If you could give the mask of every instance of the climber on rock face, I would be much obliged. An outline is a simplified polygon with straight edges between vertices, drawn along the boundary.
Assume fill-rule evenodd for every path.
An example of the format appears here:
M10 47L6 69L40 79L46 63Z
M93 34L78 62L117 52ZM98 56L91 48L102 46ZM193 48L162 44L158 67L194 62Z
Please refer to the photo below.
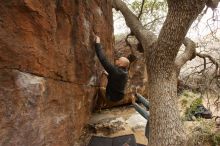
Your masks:
M125 90L126 82L127 84L128 74L127 70L128 68L130 63L128 59L125 57L120 57L119 59L115 60L115 65L111 64L105 56L103 52L102 48L100 44L100 38L97 36L96 35L95 42L95 50L99 60L107 73L108 82L106 88L105 96L108 100L113 101L115 102L120 100L123 99Z

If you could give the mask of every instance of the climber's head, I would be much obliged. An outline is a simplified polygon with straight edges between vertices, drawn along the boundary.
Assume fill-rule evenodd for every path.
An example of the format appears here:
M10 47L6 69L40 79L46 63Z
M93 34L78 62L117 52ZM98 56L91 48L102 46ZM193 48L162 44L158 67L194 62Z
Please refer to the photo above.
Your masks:
M119 67L122 67L127 69L129 67L130 61L125 57L121 57L119 58L115 61L115 65Z

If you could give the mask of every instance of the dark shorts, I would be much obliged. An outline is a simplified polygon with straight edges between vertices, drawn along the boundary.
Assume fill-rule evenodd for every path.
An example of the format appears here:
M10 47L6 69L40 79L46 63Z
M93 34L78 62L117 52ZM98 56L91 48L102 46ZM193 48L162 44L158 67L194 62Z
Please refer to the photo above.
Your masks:
M113 95L115 96L110 95L106 93L106 98L111 101L116 102L117 102L123 99L125 97L121 95L119 96Z

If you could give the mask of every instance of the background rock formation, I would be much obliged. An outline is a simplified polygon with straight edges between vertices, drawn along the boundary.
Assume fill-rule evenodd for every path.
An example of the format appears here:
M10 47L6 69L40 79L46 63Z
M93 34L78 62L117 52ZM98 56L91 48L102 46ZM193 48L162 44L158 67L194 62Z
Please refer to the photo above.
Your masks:
M75 140L78 138L84 125L88 119L94 104L93 99L96 95L97 87L99 84L99 79L101 67L95 55L92 43L94 38L90 35L95 31L100 37L108 57L112 56L112 15L111 0L94 0L90 1L72 0L43 0L12 0L2 0L0 3L0 130L0 145L3 146L39 146L43 145L52 146L67 146L74 145Z

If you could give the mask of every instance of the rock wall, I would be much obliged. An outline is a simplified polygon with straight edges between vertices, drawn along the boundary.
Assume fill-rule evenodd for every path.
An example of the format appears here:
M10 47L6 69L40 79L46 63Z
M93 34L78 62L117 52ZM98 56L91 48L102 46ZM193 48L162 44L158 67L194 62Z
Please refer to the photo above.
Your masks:
M113 33L111 0L12 0L1 0L0 3L0 130L0 145L3 146L66 146L74 145L76 140L80 136L83 127L87 121L93 108L98 85L101 68L94 51L92 34L94 32L101 36L101 41L109 58L112 56L112 31Z

